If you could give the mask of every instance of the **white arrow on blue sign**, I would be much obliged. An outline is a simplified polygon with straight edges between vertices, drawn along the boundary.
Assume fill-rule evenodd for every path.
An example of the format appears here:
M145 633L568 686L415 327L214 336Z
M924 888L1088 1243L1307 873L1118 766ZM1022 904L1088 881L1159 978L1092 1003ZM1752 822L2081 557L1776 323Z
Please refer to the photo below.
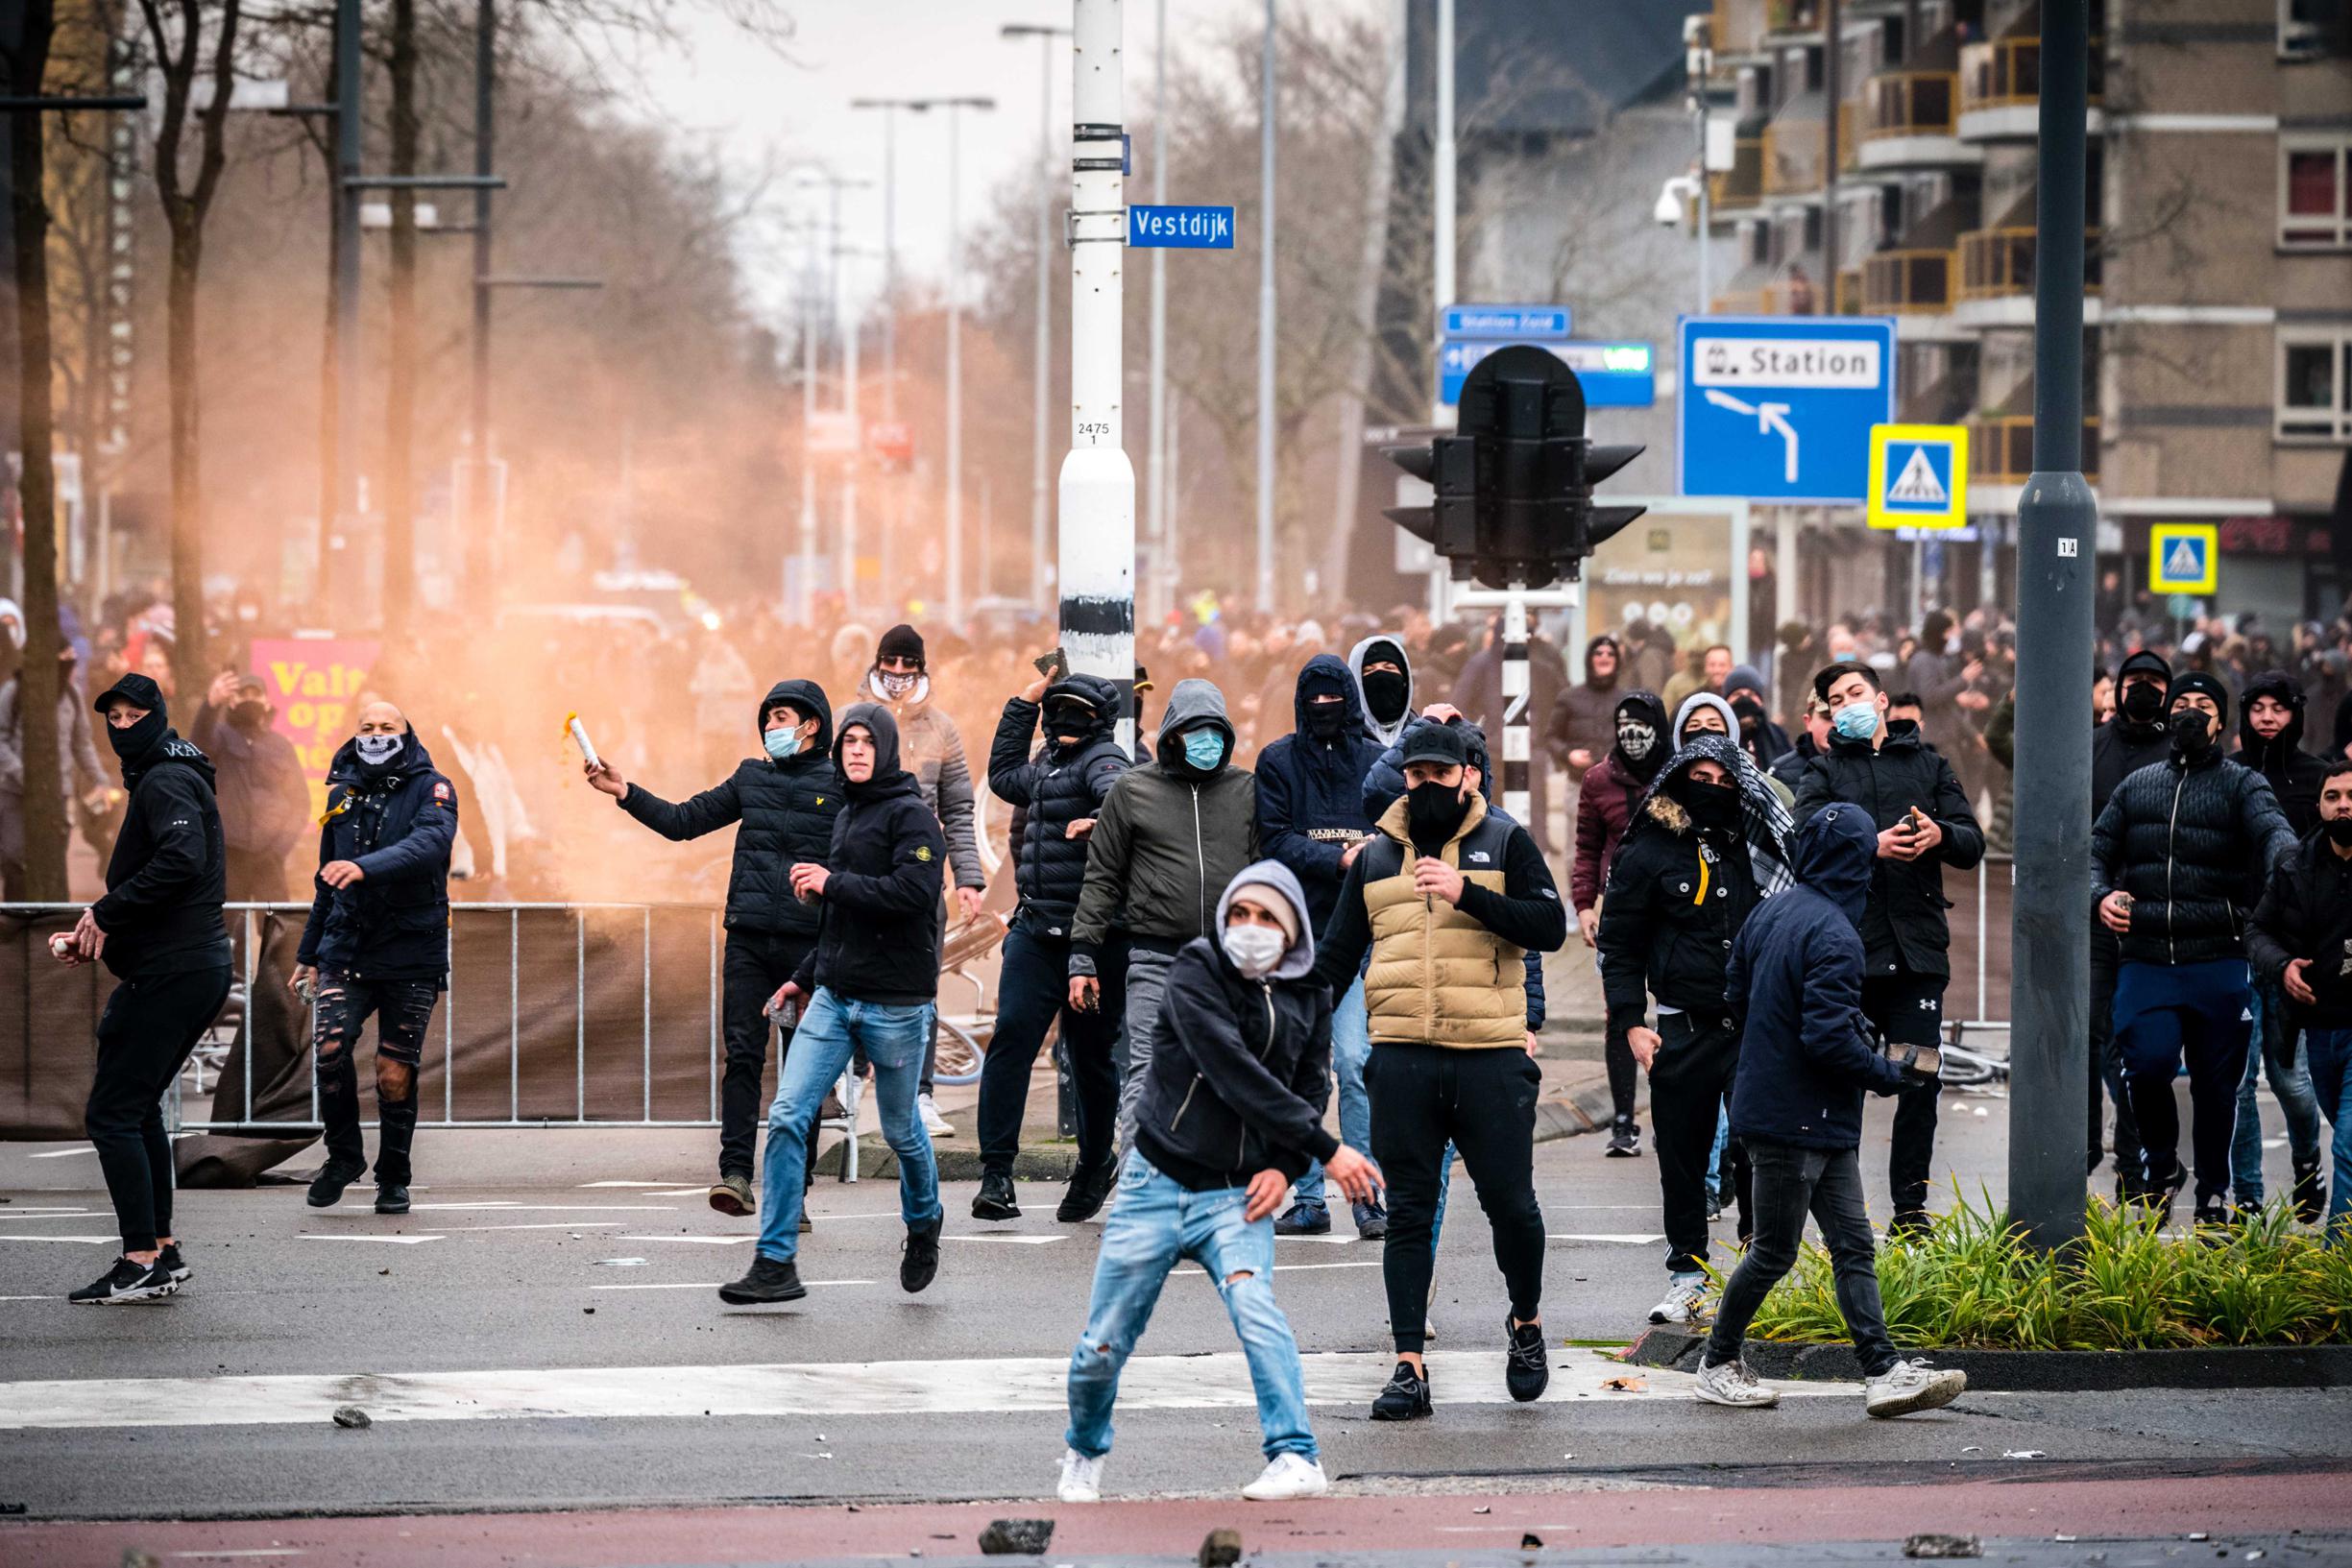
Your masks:
M1161 248L1233 249L1235 236L1234 208L1230 206L1165 205L1136 205L1128 208L1128 243L1131 248Z
M1649 343L1610 343L1571 341L1539 344L1576 372L1588 407L1650 406L1655 400L1654 356ZM1507 345L1501 342L1447 340L1441 345L1439 356L1439 401L1450 406L1458 404L1467 376L1481 359Z
M1895 420L1895 323L1889 318L1749 317L1683 317L1680 328L1680 386L1677 454L1678 493L1687 495L1725 495L1779 504L1860 504L1868 496L1871 428Z

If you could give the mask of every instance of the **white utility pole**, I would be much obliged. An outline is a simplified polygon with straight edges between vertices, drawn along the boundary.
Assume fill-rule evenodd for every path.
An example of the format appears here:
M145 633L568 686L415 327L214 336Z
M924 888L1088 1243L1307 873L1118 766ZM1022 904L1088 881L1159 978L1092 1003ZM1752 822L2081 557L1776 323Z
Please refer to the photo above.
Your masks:
M1054 244L1052 226L1055 187L1053 115L1053 53L1055 39L1070 36L1067 28L1009 23L999 30L1003 37L1014 39L1035 36L1040 44L1041 111L1036 226L1031 550L1029 588L1031 603L1042 605L1046 592L1050 501L1049 464L1050 391L1052 349L1050 266Z
M1071 670L1110 679L1124 694L1121 744L1133 744L1134 475L1123 444L1123 272L1127 234L1123 168L1123 0L1074 0L1071 277L1072 446L1059 471L1059 625Z
M1166 335L1166 248L1154 247L1152 252L1150 302L1149 474L1146 536L1150 543L1151 580L1145 594L1145 611L1155 619L1168 609L1176 580L1169 511L1170 490L1165 476L1168 447L1165 356ZM1152 152L1152 203L1158 206L1167 205L1167 173L1168 104L1166 88L1167 0L1156 0Z
M813 620L813 585L817 555L817 527L813 420L816 393L817 319L815 295L816 229L812 220L808 226L809 243L802 279L802 338L801 349L803 440L800 457L801 504L799 523L799 570L793 597L794 622L807 627Z
M843 409L854 446L844 464L840 508L838 556L840 564L837 587L841 593L844 615L854 615L858 587L859 475L865 448L860 408L860 374L861 313L858 303L852 301L841 327L843 338Z
M1262 54L1260 274L1256 442L1257 451L1256 500L1257 555L1255 606L1262 612L1273 610L1275 591L1274 491L1274 413L1277 309L1274 256L1276 226L1275 156L1276 113L1276 0L1266 0Z
M1434 205L1433 240L1433 348L1442 347L1443 312L1456 302L1456 181L1457 161L1455 84L1456 70L1455 0L1438 0L1435 52L1436 123L1433 175ZM1433 393L1433 423L1446 425L1445 404Z
M961 111L966 109L994 109L993 98L958 97L928 101L948 109L949 157L946 374L947 387L944 520L946 583L943 598L948 623L960 631L964 615L964 574L961 514L961 417L960 354L962 243L958 213Z

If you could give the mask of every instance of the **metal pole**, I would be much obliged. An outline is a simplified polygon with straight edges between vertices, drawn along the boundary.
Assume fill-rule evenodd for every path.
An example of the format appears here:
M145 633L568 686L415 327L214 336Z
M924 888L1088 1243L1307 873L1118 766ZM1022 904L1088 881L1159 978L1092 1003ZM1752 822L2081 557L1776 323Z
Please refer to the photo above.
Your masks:
M465 601L477 615L487 611L490 603L489 543L493 475L490 446L492 289L486 280L493 276L493 189L486 184L474 190L473 249L473 272L472 337L471 438L473 464L467 493L468 530L465 545ZM497 19L495 0L478 0L476 32L474 149L476 174L486 179L493 175L495 148L495 66Z
M944 517L946 586L942 596L950 627L960 630L963 619L963 547L961 515L961 392L960 337L961 316L961 240L959 229L960 106L949 106L948 265L945 285L948 297L946 342L946 430Z
M334 52L337 187L332 238L336 329L336 421L334 429L336 482L333 516L320 562L321 606L332 616L337 608L326 590L347 564L344 556L356 514L360 352L360 192L351 183L362 171L361 10L359 0L337 0Z
M895 106L885 108L884 191L883 206L884 254L884 411L885 420L897 420L895 252Z
M1109 679L1122 694L1121 745L1131 747L1134 735L1134 475L1123 443L1123 314L1126 223L1123 167L1123 0L1074 0L1071 259L1072 445L1059 472L1059 625L1072 670Z
M1166 471L1168 431L1165 367L1167 287L1165 248L1152 250L1149 321L1150 344L1147 521L1146 536L1150 545L1151 578L1145 592L1145 610L1153 616L1165 612L1173 588ZM1167 0L1156 0L1152 152L1152 202L1160 206L1167 204L1167 138L1168 106L1166 87Z
M1838 176L1841 154L1838 116L1842 93L1841 0L1825 0L1824 88L1826 103L1823 229L1825 277L1815 305L1819 314L1837 314L1836 291L1839 269Z
M817 260L814 223L810 224L807 259L802 278L802 332L801 354L802 403L802 446L800 456L800 505L798 545L799 565L793 601L795 622L805 627L812 622L813 590L817 545L813 420L816 393L815 364L817 328L814 275Z
M1455 0L1438 0L1436 52L1436 139L1433 168L1434 205L1433 246L1433 343L1440 338L1444 309L1456 302L1456 167L1458 155L1455 130L1456 99ZM1447 424L1444 403L1433 397L1433 423Z
M1503 707L1502 786L1505 810L1533 833L1531 783L1530 684L1527 608L1524 601L1525 584L1514 583L1509 586L1503 619L1503 656L1500 671Z
M1053 243L1051 229L1054 188L1052 65L1056 30L1041 29L1037 35L1040 46L1041 107L1036 242L1031 547L1029 580L1031 603L1042 604L1046 591L1050 499L1049 436L1051 354L1052 350L1050 264Z
M1711 50L1692 50L1691 57L1698 69L1692 73L1690 84L1691 101L1695 111L1698 152L1697 174L1698 278L1696 314L1707 315L1709 305L1711 193L1708 162L1709 106L1707 82L1711 60Z
M839 567L836 587L841 592L844 616L854 613L858 578L859 476L864 445L860 408L860 342L861 315L855 302L849 305L847 321L841 325L842 346L843 408L856 448L844 465L839 517Z
M2097 501L2080 470L2088 43L2086 0L2043 0L2038 147L2034 468L2019 506L2017 548L2018 665L2016 747L2034 763L2017 774L2009 1167L2010 1213L2038 1246L2056 1246L2080 1235L2085 1215L2081 1142L2087 1112L2087 1033L2091 736L2081 712L2083 667L2094 635L2092 605Z
M1256 608L1270 612L1274 606L1275 550L1274 524L1274 416L1277 307L1274 256L1276 225L1275 153L1276 116L1276 0L1265 0L1265 22L1262 54L1261 157L1261 216L1256 439Z

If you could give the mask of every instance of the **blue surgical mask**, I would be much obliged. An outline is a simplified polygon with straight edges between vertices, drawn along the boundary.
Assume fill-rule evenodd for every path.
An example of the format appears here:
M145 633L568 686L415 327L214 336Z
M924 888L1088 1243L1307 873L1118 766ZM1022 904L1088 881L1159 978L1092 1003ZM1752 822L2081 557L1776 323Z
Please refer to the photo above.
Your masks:
M1214 727L1204 726L1187 733L1183 737L1183 747L1187 764L1201 772L1213 771L1222 764L1225 754L1225 740L1224 735Z
M1876 702L1866 700L1848 704L1836 710L1832 717L1833 728L1840 737L1856 741L1867 740L1878 731L1879 719Z
M794 757L801 750L801 736L796 727L785 727L764 731L763 741L765 752L773 760L782 761Z

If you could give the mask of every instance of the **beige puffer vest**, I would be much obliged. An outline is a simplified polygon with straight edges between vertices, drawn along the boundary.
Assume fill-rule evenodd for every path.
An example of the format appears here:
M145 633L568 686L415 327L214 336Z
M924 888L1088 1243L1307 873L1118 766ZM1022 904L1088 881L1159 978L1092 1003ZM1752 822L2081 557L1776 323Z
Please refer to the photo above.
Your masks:
M1365 983L1371 1042L1424 1044L1460 1049L1520 1047L1524 1043L1526 1008L1522 949L1495 935L1455 905L1415 890L1405 798L1399 797L1378 823L1382 835L1368 843L1364 896L1372 939ZM1472 881L1500 894L1505 886L1505 851L1512 828L1489 819L1485 800L1474 795L1463 822L1440 856Z

